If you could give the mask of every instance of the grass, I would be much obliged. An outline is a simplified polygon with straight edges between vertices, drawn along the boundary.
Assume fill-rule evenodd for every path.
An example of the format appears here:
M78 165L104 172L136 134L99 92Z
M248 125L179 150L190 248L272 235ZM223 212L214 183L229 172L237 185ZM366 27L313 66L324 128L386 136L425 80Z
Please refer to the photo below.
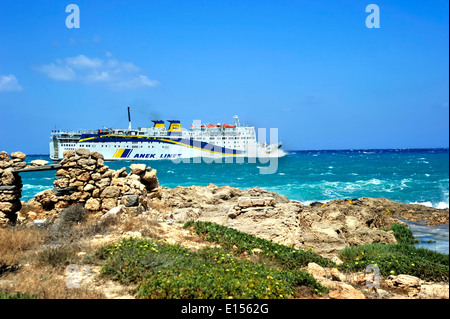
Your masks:
M354 247L347 247L339 253L339 257L344 263L338 267L342 270L349 272L360 271L364 271L368 265L373 264L377 265L380 271L380 274L385 276L403 274L419 277L424 280L449 282L449 255L430 250L423 248L416 248L414 245L415 241L411 231L406 226L394 223L391 227L397 240L397 244L373 244Z
M105 264L102 271L103 275L120 281L125 284L136 283L137 287L134 293L140 298L175 298L242 299L291 298L296 296L296 287L307 286L319 294L328 290L316 282L314 278L304 271L295 269L287 270L271 267L263 263L256 263L238 258L224 248L204 248L196 252L191 251L178 245L172 245L144 239L135 239L131 238L103 248L99 252L99 257L105 259Z
M276 243L241 232L234 229L209 222L198 222L187 222L185 225L186 228L192 228L195 233L204 239L208 241L220 244L225 249L237 254L247 253L248 254L255 254L263 258L271 261L286 269L295 269L306 266L311 262L316 263L324 267L333 267L337 266L332 261L317 254L311 251L304 251Z

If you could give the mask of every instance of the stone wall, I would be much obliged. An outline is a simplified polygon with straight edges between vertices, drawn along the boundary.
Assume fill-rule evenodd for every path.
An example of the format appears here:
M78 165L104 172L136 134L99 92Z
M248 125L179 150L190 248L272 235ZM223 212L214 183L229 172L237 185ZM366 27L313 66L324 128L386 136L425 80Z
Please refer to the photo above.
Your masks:
M54 188L38 193L27 205L32 209L46 212L45 216L38 216L39 218L56 217L65 208L74 204L81 204L90 213L101 215L119 205L144 210L145 197L159 186L155 171L144 164L131 164L129 175L125 167L115 171L105 165L103 155L97 152L90 152L86 149L78 149L74 151L64 151L61 167L55 174Z
M20 220L54 218L58 217L63 209L74 204L81 204L89 213L101 215L117 206L122 205L130 210L142 211L147 208L145 197L155 191L160 186L154 170L144 164L130 164L130 174L125 167L118 170L112 170L105 164L103 155L97 152L91 152L86 149L79 149L75 151L67 151L63 153L64 158L60 163L62 167L55 172L54 188L40 192L26 204L26 212L20 216ZM20 176L15 170L25 168L28 164L24 162L26 155L20 152L12 153L11 157L5 152L0 152L0 226L9 223L14 223L18 218L17 214L23 208L20 200L22 184ZM32 161L29 166L45 165L47 163Z
M22 184L21 177L14 171L17 169L23 168L28 165L24 162L27 156L23 153L19 152L13 152L9 156L7 152L2 151L0 154L0 226L15 222L17 218L17 213L22 207L20 199L21 195Z

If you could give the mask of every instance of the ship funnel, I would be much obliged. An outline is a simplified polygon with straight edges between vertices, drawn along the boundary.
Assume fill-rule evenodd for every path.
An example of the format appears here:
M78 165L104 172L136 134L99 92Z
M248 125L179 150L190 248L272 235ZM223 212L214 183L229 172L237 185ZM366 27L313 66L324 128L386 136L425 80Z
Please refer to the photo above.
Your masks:
M129 130L133 129L131 127L131 120L130 111L130 107L128 107L128 119L129 125L128 126L128 130Z
M181 125L179 120L169 120L170 125L168 131L170 133L180 133L182 132Z
M165 128L165 126L164 121L160 120L152 120L152 121L154 124L154 126L152 127L157 128Z

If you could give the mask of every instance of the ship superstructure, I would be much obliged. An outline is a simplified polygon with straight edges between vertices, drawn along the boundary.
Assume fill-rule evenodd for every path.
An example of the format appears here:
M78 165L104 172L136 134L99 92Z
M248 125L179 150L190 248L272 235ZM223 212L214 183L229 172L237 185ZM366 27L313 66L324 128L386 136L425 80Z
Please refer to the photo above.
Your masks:
M52 136L50 140L50 158L54 160L63 160L63 151L84 148L101 153L106 160L149 160L206 157L225 157L229 156L258 157L274 157L282 156L281 146L280 142L269 144L257 142L255 128L251 126L241 125L237 116L234 116L234 124L205 124L195 121L188 130L182 128L180 120L168 120L168 128L163 120L153 120L153 127L140 127L132 130L131 124L130 111L128 107L128 116L129 124L127 129L116 129L106 128L94 130L52 131Z

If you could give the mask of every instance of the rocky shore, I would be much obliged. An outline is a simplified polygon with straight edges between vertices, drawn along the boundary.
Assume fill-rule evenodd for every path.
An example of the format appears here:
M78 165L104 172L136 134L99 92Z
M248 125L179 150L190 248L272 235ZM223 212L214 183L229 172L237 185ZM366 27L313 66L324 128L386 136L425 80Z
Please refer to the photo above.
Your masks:
M158 184L157 172L144 164L132 164L128 169L112 170L106 165L100 153L79 150L65 152L61 167L55 173L54 188L39 193L27 203L20 203L20 176L15 171L15 167L24 167L24 157L11 154L0 153L0 217L3 224L28 224L51 223L57 220L63 210L73 205L82 205L90 219L100 219L113 214L151 217L164 224L175 225L179 222L196 221L206 221L229 227L273 242L304 250L310 250L322 256L336 261L338 255L345 247L377 243L393 244L397 241L390 227L394 223L404 224L401 220L424 222L428 225L449 224L449 209L437 209L419 205L405 204L382 198L339 199L326 203L312 203L307 206L279 194L256 188L244 190L227 186L219 187L215 185L167 188ZM364 294L349 287L349 283L363 282L364 278L354 276L350 279L337 271L310 264L307 270L322 283L334 291L334 298L363 298ZM385 284L418 290L410 296L418 296L422 282L412 278L393 276ZM448 283L447 291L439 296L448 298Z

